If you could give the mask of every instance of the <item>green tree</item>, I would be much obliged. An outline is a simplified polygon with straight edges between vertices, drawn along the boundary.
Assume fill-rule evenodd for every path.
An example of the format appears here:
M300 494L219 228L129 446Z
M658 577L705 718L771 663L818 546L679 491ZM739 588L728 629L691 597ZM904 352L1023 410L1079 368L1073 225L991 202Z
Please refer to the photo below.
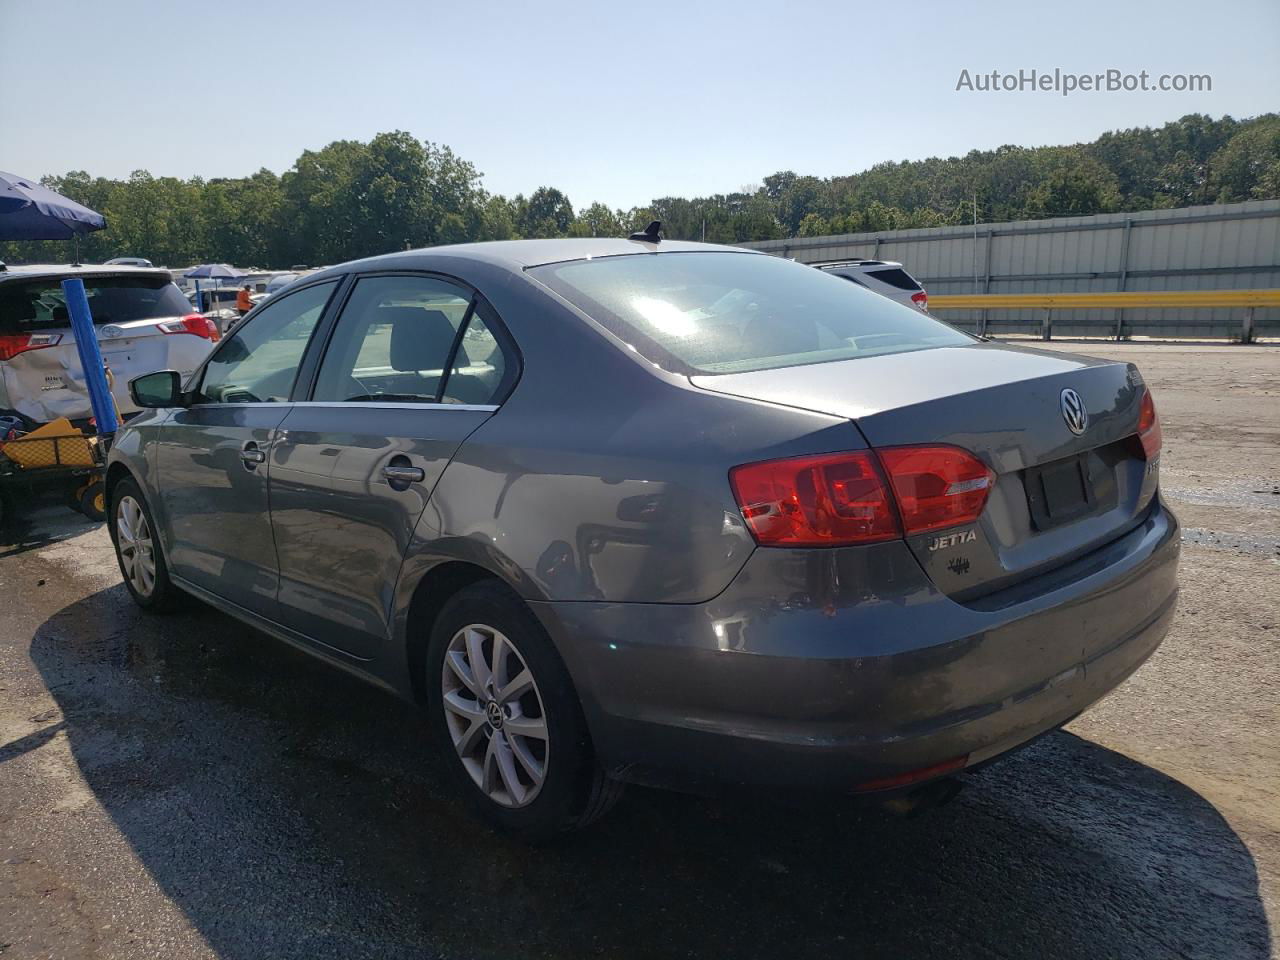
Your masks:
M615 211L603 204L596 202L579 211L568 232L568 236L581 237L618 237L625 236L627 232L623 225L623 219L625 215L622 211Z
M1280 118L1274 115L1262 119L1237 133L1212 157L1209 163L1208 192L1218 202L1224 202L1271 198L1280 195Z
M537 189L527 199L519 194L514 201L517 228L521 236L528 238L561 237L567 235L570 225L574 219L574 212L568 197L556 188L543 186Z

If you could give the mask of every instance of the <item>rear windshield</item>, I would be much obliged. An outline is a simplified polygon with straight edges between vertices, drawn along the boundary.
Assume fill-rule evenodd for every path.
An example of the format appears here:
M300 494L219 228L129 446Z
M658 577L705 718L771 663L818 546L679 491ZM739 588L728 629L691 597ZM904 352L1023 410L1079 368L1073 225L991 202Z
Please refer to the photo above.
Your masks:
M666 369L688 374L741 372L972 343L974 339L950 326L820 270L775 257L745 253L685 252L631 255L549 264L528 271L650 360Z
M191 312L191 304L173 283L161 277L84 277L86 292L95 324L118 323L135 320L180 316ZM0 284L0 334L69 328L70 322L59 277L26 282L11 281Z
M889 269L870 271L869 275L874 278L898 289L914 291L921 289L919 283L901 268L890 268Z

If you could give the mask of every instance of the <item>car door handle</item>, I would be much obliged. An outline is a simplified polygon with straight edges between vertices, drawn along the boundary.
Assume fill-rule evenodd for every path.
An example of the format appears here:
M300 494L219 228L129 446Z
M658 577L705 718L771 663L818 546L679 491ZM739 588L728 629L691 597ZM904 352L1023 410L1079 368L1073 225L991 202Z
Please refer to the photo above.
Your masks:
M240 451L240 457L244 464L251 469L255 466L266 461L266 453L258 448L255 444L248 444Z
M414 482L422 482L425 478L425 472L422 468L404 465L387 465L382 468L382 474L386 479L394 484L408 484Z

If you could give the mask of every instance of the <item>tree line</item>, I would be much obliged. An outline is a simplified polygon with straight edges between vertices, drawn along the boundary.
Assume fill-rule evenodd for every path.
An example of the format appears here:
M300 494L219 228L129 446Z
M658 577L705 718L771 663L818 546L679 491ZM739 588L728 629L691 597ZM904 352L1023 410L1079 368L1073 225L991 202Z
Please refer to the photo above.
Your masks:
M455 242L533 237L622 236L654 219L662 219L666 237L722 243L960 224L976 218L985 222L1142 210L1280 197L1280 113L1244 119L1190 115L1163 125L1110 132L1089 143L1029 148L1010 145L957 157L881 163L857 174L824 178L782 170L736 192L695 198L665 197L626 211L597 202L576 210L562 190L547 186L509 198L486 191L476 167L446 147L400 131L378 134L367 142L344 140L302 154L291 168L279 175L265 169L244 178L178 179L138 170L124 180L95 177L81 170L42 178L47 186L106 215L109 227L81 240L80 258L89 263L127 254L174 266L213 261L268 268L333 263L403 249ZM68 243L43 241L0 243L0 260L14 262L65 261Z

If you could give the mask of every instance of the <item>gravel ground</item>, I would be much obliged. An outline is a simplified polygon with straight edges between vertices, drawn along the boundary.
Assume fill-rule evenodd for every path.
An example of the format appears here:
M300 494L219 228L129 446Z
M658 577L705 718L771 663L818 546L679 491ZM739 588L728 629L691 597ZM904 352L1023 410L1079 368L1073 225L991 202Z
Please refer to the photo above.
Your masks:
M105 531L54 505L34 512L0 557L0 957L80 958L707 957L1275 957L1280 910L1280 348L1092 343L1054 348L1136 360L1154 388L1165 431L1163 482L1186 527L1180 611L1165 645L1122 689L1061 732L973 776L953 804L906 822L829 799L803 808L751 796L730 803L635 789L599 827L554 846L530 849L474 825L423 743L422 718L414 711L200 605L171 619L140 616L119 584Z

